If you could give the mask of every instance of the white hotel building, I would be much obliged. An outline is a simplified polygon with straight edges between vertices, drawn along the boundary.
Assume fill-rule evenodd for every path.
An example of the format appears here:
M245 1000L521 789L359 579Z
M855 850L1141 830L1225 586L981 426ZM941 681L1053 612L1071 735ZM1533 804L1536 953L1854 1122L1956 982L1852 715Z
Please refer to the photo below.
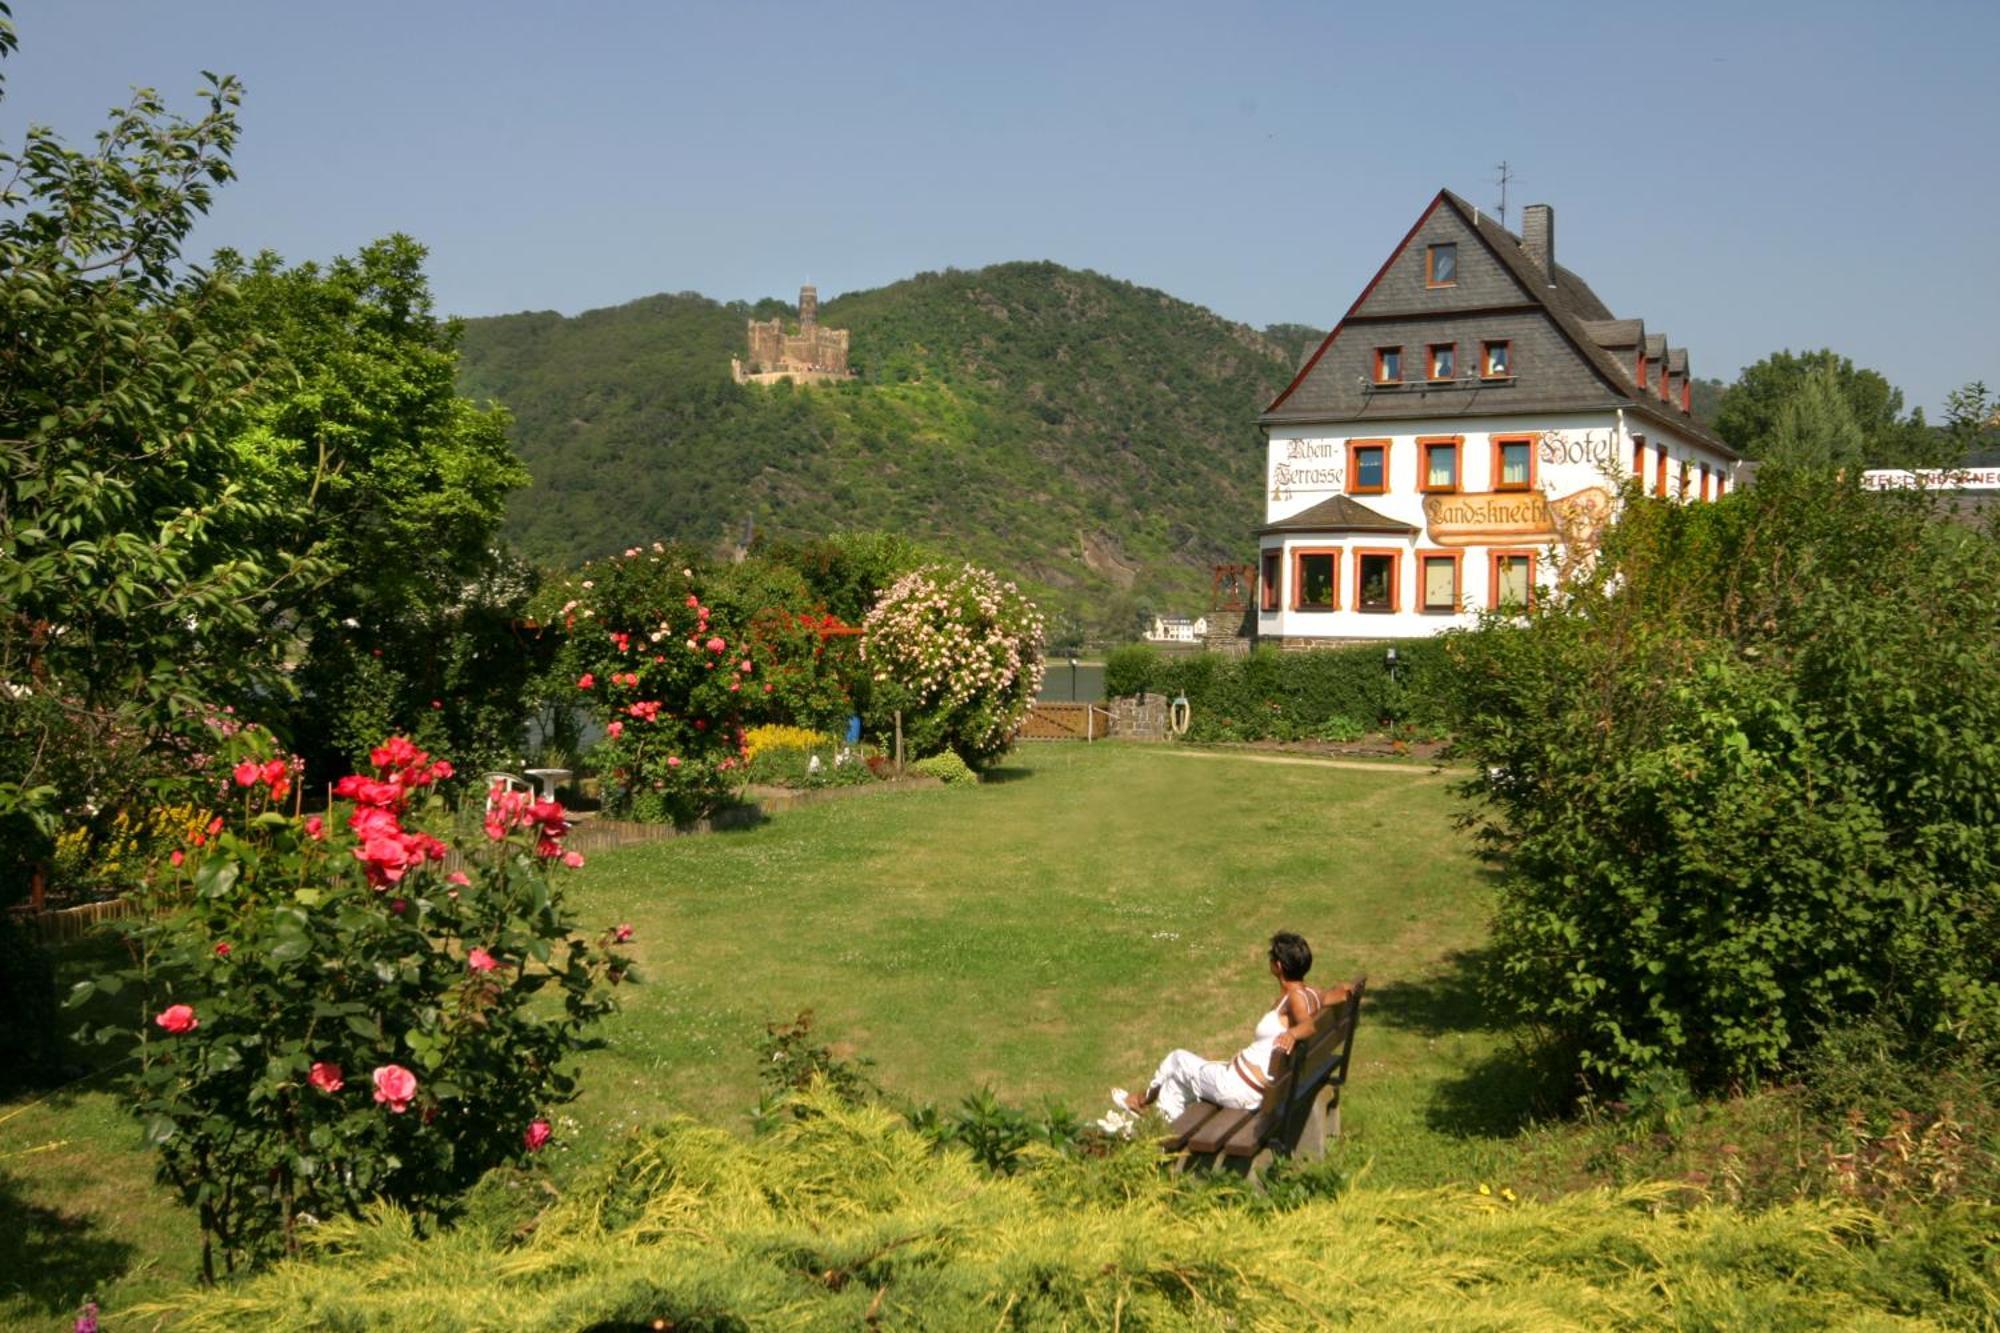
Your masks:
M1711 501L1735 486L1736 454L1692 415L1687 354L1634 319L1616 319L1581 280L1555 263L1553 210L1530 205L1519 238L1448 191L1438 195L1297 375L1258 420L1267 437L1266 516L1261 528L1256 621L1258 640L1292 646L1416 637L1472 622L1480 610L1528 602L1592 557L1622 482L1637 472L1650 493L1686 502Z

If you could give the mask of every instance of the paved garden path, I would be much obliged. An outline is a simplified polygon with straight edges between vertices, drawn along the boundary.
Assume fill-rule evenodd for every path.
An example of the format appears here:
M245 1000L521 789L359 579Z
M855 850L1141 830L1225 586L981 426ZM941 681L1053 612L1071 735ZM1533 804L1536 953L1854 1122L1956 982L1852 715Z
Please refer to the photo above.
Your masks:
M1326 759L1289 755L1270 755L1231 750L1204 750L1173 748L1164 748L1157 752L1184 757L1215 759L1236 759L1255 763L1304 766L1400 775L1419 778L1446 778L1454 775L1452 769L1387 762L1359 760Z

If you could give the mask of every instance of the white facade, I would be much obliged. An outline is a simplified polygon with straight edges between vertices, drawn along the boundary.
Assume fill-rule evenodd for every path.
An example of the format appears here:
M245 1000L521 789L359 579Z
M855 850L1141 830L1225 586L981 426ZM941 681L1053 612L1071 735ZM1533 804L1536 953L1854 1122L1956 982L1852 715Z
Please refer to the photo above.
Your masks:
M1690 502L1713 499L1736 485L1732 460L1711 445L1645 416L1615 410L1594 414L1271 425L1268 434L1265 529L1260 532L1257 636L1264 641L1417 638L1466 624L1532 585L1544 592L1592 556L1621 486L1641 464L1647 493ZM1403 530L1367 530L1347 521L1289 529L1287 525L1340 495ZM1347 517L1380 527L1351 509Z
M1207 630L1206 617L1195 618L1155 615L1151 627L1146 636L1148 640L1156 642L1196 643L1204 640Z

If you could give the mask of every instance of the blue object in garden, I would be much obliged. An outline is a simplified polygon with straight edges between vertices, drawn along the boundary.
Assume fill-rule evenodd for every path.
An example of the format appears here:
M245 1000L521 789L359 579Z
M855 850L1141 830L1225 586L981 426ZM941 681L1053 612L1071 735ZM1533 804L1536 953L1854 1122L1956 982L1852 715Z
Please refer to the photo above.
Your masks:
M857 715L851 715L848 721L845 738L848 744L853 744L859 742L861 735L861 721Z

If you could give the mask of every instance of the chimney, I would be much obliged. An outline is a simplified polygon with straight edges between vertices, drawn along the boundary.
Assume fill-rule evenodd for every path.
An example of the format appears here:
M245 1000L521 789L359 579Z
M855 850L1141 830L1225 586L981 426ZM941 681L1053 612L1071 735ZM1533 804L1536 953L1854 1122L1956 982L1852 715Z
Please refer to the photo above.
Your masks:
M1550 285L1555 285L1554 224L1552 206L1545 204L1531 204L1524 208L1521 233L1523 250L1542 272Z
M816 287L812 285L803 285L800 290L799 302L800 322L802 331L817 327L817 300Z

